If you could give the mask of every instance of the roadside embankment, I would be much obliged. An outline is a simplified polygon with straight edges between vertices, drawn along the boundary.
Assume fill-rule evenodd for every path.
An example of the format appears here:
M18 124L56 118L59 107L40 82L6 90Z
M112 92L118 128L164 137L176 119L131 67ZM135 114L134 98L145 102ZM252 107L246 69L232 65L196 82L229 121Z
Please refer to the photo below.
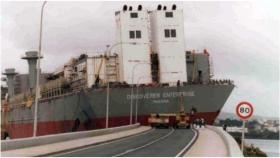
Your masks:
M243 156L238 145L232 136L231 136L226 132L219 128L214 126L207 126L206 128L202 128L198 129L199 133L198 139L197 140L194 144L188 151L185 155L187 157L229 157L227 156L234 157L243 157Z

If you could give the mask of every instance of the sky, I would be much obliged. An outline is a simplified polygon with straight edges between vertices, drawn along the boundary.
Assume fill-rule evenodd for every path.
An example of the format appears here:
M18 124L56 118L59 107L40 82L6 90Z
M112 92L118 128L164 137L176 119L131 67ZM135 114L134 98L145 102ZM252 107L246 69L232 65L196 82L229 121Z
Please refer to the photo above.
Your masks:
M41 64L43 72L52 72L71 58L79 55L83 53L92 54L100 53L106 49L106 45L113 45L115 42L115 20L114 12L121 9L124 4L132 5L136 8L138 4L142 4L144 8L151 10L156 8L157 4L163 4L170 8L173 3L177 4L177 7L184 10L185 40L186 50L201 50L207 48L213 61L214 72L216 80L224 78L234 80L236 87L227 101L222 111L227 112L234 112L236 105L241 101L248 101L253 104L255 111L255 115L270 117L279 117L279 45L280 41L279 18L279 12L277 8L280 4L277 0L273 1L265 1L208 1L162 2L158 1L154 2L143 2L139 1L129 2L66 2L68 1L60 2L51 1L46 4L44 15L43 30L42 53L44 57ZM31 50L38 50L39 29L41 2L19 2L5 2L1 1L1 33L0 37L1 41L1 70L3 73L5 68L14 67L18 73L27 73L28 69L26 61L21 59L25 52Z

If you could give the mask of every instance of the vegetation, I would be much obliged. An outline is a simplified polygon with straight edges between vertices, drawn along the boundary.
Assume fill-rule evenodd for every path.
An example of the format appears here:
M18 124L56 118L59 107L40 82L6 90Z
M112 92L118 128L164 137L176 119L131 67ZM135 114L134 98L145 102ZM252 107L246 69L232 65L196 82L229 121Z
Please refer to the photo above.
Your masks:
M246 126L248 129L248 133L245 133L245 137L248 139L264 139L275 140L279 140L279 132L273 132L268 130L264 128L262 129L264 130L259 130L254 127L261 125L255 120L247 122L246 121ZM226 124L229 127L235 126L237 127L241 127L242 125L242 121L236 120L227 119L225 120L219 120L221 121L217 124L215 125L220 126L222 126ZM231 135L236 136L241 136L241 133L239 132L230 132Z
M265 153L258 148L259 147L254 147L253 145L249 146L244 145L244 149L243 154L245 157L267 157L266 153ZM234 137L236 141L239 145L240 147L241 145L241 137Z
M245 133L245 138L248 139L262 139L275 140L279 140L279 133L275 132L272 132L265 129L263 132L257 131L258 130L253 130L248 133ZM239 132L228 132L233 136L241 137L241 133Z

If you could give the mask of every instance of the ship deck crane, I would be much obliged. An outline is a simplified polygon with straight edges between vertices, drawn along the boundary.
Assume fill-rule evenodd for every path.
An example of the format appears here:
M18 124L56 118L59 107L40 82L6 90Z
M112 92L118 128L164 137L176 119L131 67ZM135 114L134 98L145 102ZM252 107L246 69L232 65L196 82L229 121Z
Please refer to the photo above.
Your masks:
M103 60L106 58L102 58L101 61L100 65L99 66L96 74L95 75L95 85L99 84L100 78L100 73L103 62Z

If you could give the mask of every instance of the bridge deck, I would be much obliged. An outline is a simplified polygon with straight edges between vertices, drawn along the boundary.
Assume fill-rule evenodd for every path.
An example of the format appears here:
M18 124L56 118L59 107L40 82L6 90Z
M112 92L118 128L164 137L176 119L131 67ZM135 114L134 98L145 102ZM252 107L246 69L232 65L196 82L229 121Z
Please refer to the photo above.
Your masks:
M153 129L146 133L139 135L122 139L104 144L94 145L79 149L52 155L50 156L77 157L105 157L103 156L109 157L113 156L138 157L143 157L150 156L155 157L162 156L167 157L165 156L172 157L177 156L191 141L195 134L195 132L191 130L181 129L177 130L171 129Z

